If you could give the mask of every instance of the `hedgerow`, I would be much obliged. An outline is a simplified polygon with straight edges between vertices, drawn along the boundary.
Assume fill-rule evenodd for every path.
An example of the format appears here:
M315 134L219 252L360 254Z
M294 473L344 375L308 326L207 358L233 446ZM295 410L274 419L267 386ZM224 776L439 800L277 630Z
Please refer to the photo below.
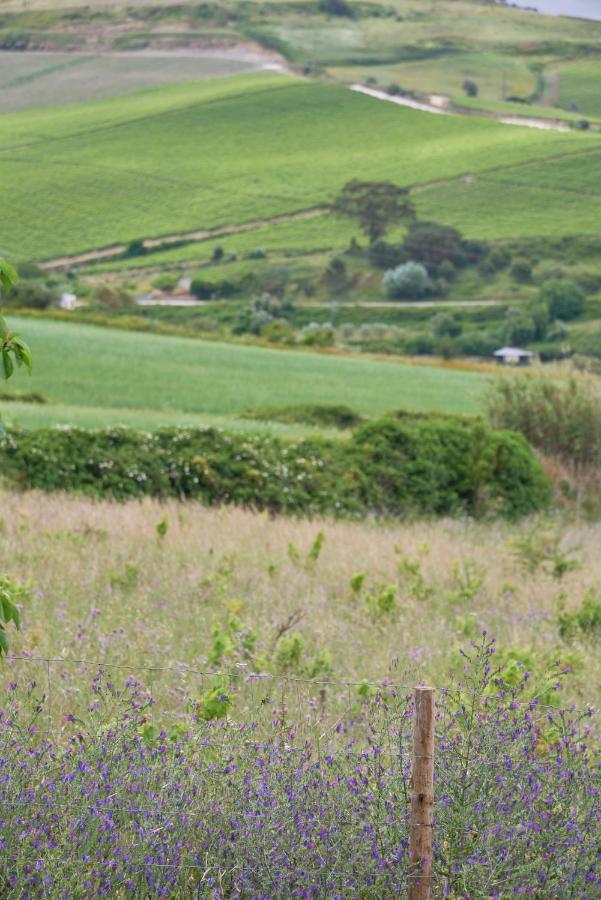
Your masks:
M69 427L6 432L0 443L0 471L13 485L50 491L63 490L122 500L141 496L195 498L209 505L234 504L278 513L395 516L410 514L498 514L515 518L546 506L550 495L548 482L525 439L515 433L489 430L480 422L461 419L389 416L359 428L348 441L310 438L292 444L269 435L247 436L209 428L165 428L150 434L121 427L95 431Z

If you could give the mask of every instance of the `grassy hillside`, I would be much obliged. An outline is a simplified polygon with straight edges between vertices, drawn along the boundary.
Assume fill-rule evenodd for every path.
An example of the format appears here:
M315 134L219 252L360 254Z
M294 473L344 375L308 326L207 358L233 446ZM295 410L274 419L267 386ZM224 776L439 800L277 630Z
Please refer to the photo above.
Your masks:
M255 75L168 87L81 106L6 115L0 123L0 176L5 186L3 230L0 250L13 258L45 258L139 238L266 218L328 203L347 179L357 176L392 180L401 185L417 185L560 156L583 153L600 144L598 135L547 133L469 117L437 117L401 108L353 93L342 87L291 80L282 76ZM553 221L551 234L590 231L585 199L577 216L569 208L559 223ZM474 204L471 232L494 231L493 210ZM443 193L434 215L444 215L446 200ZM515 198L516 216L522 207L520 192ZM538 205L541 220L548 200Z
M569 109L574 109L585 116L601 116L601 93L599 89L600 73L599 61L595 57L572 62L560 68L560 78L559 103Z
M399 408L469 414L477 412L487 378L482 375L439 368L306 353L271 350L120 331L42 320L11 320L11 325L26 334L36 359L34 377L18 376L14 386L40 391L57 406L21 406L10 403L0 404L1 413L15 416L23 424L69 423L97 425L119 422L127 424L130 409L134 411L130 423L149 428L161 423L204 421L220 424L252 407L306 403L343 403L368 416Z

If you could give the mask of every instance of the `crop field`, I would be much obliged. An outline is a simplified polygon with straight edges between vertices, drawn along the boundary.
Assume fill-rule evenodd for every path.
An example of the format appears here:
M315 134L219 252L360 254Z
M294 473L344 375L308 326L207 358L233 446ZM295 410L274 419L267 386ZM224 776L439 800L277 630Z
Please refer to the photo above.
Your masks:
M307 83L279 76L259 74L163 88L87 105L5 115L0 124L0 174L5 185L4 226L0 251L12 259L46 258L140 238L237 223L289 213L328 203L347 180L356 176L392 180L402 185L413 185L586 150L600 142L596 135L549 133L506 127L491 121L464 117L434 117L357 95L342 87ZM572 216L569 207L555 227L558 233L582 231L582 215ZM472 223L472 230L493 231L493 220Z
M513 170L507 170L508 183L496 172L495 179L486 177L454 182L427 190L417 196L416 208L422 218L432 219L458 228L467 236L485 239L544 236L554 237L568 233L587 234L599 234L599 200L598 196L532 186L513 180Z
M599 63L597 59L593 58L572 62L560 68L560 78L559 103L569 109L573 108L584 116L601 116L601 94L599 90Z
M227 51L206 51L195 55L179 53L131 53L94 55L52 52L35 52L29 53L4 51L0 55L0 102L3 112L35 108L51 107L109 97L170 83L198 79L215 78L247 72L261 65L248 54L246 59L238 58Z
M164 423L173 423L180 414L200 417L234 417L252 407L304 403L344 403L366 415L376 415L396 408L476 414L487 376L426 366L382 362L364 359L282 351L137 333L43 320L11 318L10 324L26 335L35 357L34 377L19 376L14 386L39 391L59 407L37 406L28 413L30 423L71 421L71 407L79 421L96 424L127 423L128 409L134 410L132 423L142 424L144 411L148 411L147 426L156 425L164 413ZM12 403L2 404L2 413L11 416ZM21 412L23 424L28 422Z
M601 195L601 150L572 157L568 157L513 167L509 170L504 170L487 174L487 179L518 183L527 187L539 187L560 192L571 192L580 194L583 200L592 195Z

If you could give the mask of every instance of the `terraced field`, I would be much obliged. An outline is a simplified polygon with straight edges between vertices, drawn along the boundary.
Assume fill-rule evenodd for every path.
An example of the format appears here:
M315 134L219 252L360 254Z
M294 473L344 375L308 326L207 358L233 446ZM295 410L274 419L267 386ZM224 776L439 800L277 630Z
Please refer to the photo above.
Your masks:
M353 177L388 179L405 186L442 181L570 154L585 153L601 144L598 134L537 132L470 117L436 117L357 95L340 86L319 84L267 74L171 86L81 106L9 114L0 119L0 175L3 185L3 227L0 252L14 259L54 257L141 238L264 219L327 204L346 181ZM420 203L432 217L459 224L469 221L468 232L503 237L507 226L471 191L462 192L467 205L455 210L456 185L444 190L425 193ZM566 206L552 233L575 233L592 229L594 215L585 203ZM525 234L547 221L548 204L561 207L565 196L530 197L531 224L524 220ZM518 216L525 207L522 190L504 200L514 235Z

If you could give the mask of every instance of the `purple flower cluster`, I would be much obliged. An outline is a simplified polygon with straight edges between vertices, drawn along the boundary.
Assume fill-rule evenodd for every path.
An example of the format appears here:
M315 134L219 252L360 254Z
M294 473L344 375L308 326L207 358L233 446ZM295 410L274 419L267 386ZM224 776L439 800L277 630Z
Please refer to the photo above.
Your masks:
M23 725L14 708L0 712L0 897L122 897L375 898L404 896L407 877L411 702L389 690L355 710L322 742L300 741L290 725L192 721L174 737L146 728L150 702L134 679L122 692L96 678L91 707L106 697L120 700L111 720L92 730L76 719L65 724L70 736L51 740ZM493 673L491 644L483 644L470 662L464 683L444 695L438 716L434 879L436 896L501 898L526 895L552 898L601 896L599 828L601 822L599 761L587 746L583 724L576 714L541 708L521 684L511 690Z

